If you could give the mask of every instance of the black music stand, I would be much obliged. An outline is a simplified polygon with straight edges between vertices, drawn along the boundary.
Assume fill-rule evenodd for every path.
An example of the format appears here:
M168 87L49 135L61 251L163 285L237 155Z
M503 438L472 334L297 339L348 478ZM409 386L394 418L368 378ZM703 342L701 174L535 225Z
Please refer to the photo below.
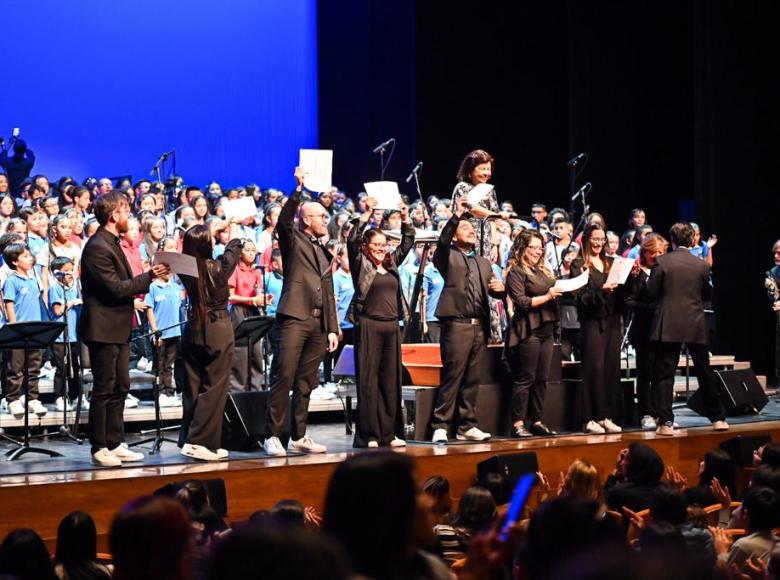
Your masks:
M252 366L252 352L254 344L264 337L270 330L274 323L274 318L265 316L251 316L243 319L234 330L235 342L237 346L247 346L247 385L245 385L247 391L251 390Z
M0 350L23 349L25 352L22 389L25 410L24 419L24 437L22 442L13 441L20 447L7 453L10 462L27 453L39 453L54 457L62 457L60 453L47 449L30 447L29 406L29 367L26 354L29 350L48 348L65 329L67 325L63 322L53 322L32 321L8 324L0 328Z

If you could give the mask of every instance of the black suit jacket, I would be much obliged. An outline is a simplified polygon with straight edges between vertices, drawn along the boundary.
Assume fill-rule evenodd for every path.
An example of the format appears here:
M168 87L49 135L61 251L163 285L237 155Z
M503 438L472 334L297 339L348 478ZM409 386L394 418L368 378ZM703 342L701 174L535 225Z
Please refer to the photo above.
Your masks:
M134 312L133 305L134 295L148 292L152 274L146 272L134 278L129 264L118 243L118 238L101 227L87 242L83 250L80 264L83 306L79 322L79 335L81 339L90 342L115 343L127 343L130 337Z
M294 218L301 201L301 192L294 191L281 209L276 228L284 270L282 292L276 314L302 320L308 320L320 297L321 301L326 332L339 334L339 326L335 303L332 270L328 265L321 274L316 247L309 237L303 233L295 226ZM328 264L332 263L332 255L322 246Z
M712 300L712 288L709 283L710 269L706 262L692 255L688 249L681 248L665 255L659 256L648 280L646 290L647 301L656 301L657 305L650 334L650 340L664 342L684 342L694 344L708 344L708 332L703 303Z
M441 319L462 317L466 314L464 310L468 302L468 257L460 250L452 246L451 242L460 219L454 215L442 229L432 260L434 265L444 278L444 287L440 296L435 314L437 318ZM490 295L501 299L506 293L497 294L490 291L488 286L493 274L490 262L481 256L476 256L475 259L485 300L483 311L487 313L490 309L486 299ZM485 320L487 326L490 320Z

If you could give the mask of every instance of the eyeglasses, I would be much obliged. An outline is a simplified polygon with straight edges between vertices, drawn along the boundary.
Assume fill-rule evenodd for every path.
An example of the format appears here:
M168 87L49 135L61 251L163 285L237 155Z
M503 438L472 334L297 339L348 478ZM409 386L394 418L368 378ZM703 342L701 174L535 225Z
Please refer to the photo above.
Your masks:
M527 245L527 249L532 250L542 250L542 245L532 245L534 246L529 245L528 247Z
M385 249L389 246L385 243L369 243L368 246L373 248L380 249Z
M308 214L307 216L303 216L306 217L324 220L328 217L328 214L324 213L326 214L317 214L319 215L312 214Z

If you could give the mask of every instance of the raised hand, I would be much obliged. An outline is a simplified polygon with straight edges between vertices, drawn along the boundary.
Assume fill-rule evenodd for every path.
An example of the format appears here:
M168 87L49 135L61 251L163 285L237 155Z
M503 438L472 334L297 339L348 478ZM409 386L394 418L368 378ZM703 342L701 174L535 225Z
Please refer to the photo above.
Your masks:
M685 490L688 486L688 482L686 478L678 471L672 466L667 466L665 470L663 479L673 486L681 491Z
M716 553L720 555L728 553L733 543L732 538L727 534L726 530L718 527L708 526L708 528L713 537Z
M304 170L300 167L296 165L294 172L294 177L296 181L296 190L303 190L303 182L305 174Z
M713 478L710 487L710 489L717 501L721 504L723 508L730 508L732 500L728 486L722 486L717 478Z

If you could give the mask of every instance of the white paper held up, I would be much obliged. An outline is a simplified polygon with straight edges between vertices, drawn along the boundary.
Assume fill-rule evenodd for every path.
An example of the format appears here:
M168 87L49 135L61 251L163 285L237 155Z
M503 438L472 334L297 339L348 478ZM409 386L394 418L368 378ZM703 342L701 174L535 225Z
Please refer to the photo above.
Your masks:
M380 181L374 182L364 183L365 190L369 197L374 197L377 201L375 208L383 210L390 209L398 209L402 201L397 182L391 181Z
M196 278L198 277L197 261L194 257L187 254L183 254L176 252L165 252L161 251L154 254L153 261L154 264L167 264L173 274L177 274L190 276Z
M636 260L616 256L613 262L607 279L606 284L613 284L621 285L625 283L633 268Z
M332 172L333 150L300 149L299 154L299 167L304 171L304 185L309 191L316 192L324 192L329 190L332 186Z
M485 199L494 188L493 184L481 183L473 187L467 194L467 203L470 205L477 205L482 206Z
M222 206L224 210L224 219L229 221L233 217L243 220L257 215L257 209L253 197L242 197L224 202Z
M589 277L589 271L586 270L576 277L568 279L560 279L556 281L555 286L563 292L571 292L579 289L583 287L588 283Z

